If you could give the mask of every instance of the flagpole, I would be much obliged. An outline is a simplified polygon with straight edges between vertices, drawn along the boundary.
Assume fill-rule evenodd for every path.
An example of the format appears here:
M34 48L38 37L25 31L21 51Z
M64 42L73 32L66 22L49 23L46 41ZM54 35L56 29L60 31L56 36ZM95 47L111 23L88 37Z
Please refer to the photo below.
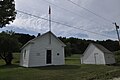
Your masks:
M49 31L51 31L51 7L49 5Z
M49 32L51 32L51 7L49 5ZM51 44L51 34L49 34L49 44Z

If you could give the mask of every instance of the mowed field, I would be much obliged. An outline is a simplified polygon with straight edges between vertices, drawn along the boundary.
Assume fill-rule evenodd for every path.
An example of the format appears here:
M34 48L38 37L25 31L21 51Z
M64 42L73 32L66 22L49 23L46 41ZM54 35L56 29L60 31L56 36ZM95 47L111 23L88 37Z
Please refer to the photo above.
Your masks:
M20 67L19 64L19 54L18 53L14 54L14 56L13 65L9 66L5 66L4 63L5 65L4 61L0 60L0 80L106 80L114 78L120 77L120 65L118 64L114 66L112 64L111 66L105 65L86 65L80 64L80 58L79 60L80 55L76 54L77 55L73 55L70 57L68 57L64 60L66 60L66 64L62 66L52 66L42 67L32 68L28 68ZM120 61L119 57L120 58L119 54L118 53L116 56L118 62Z

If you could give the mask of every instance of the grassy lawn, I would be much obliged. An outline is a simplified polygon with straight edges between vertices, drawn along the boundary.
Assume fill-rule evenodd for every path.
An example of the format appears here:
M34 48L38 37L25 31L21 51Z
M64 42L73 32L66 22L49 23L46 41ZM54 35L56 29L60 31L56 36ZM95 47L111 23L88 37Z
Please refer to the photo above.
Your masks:
M67 57L66 60L66 65L60 66L50 66L46 67L32 68L25 68L18 66L19 62L19 58L18 54L14 54L15 58L14 57L13 65L9 66L5 66L3 61L1 59L0 62L0 80L105 80L110 79L114 77L120 77L120 66L112 66L96 65L81 65L80 62L79 55L74 55L70 57Z
M65 62L66 60L66 64L71 65L80 65L80 55L79 54L75 54L70 57L66 57Z

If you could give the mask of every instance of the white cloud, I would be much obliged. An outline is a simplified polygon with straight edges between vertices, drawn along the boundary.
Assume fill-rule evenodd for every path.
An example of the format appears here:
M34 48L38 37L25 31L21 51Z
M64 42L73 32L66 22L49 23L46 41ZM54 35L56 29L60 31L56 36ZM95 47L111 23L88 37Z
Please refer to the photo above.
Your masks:
M100 18L89 12L84 10L84 9L78 7L71 3L66 0L16 0L16 9L29 13L40 16L46 18L48 18L48 6L51 5L52 8L52 20L53 20L69 25L94 32L111 36L115 36L109 34L103 33L104 31L108 31L114 30L113 24L107 21ZM74 2L104 17L113 21L119 22L120 19L120 13L119 9L120 5L119 6L120 1L118 0L80 0L71 0ZM38 32L44 33L44 32L48 31L48 21L43 20L32 17L18 13L17 17L12 26L14 26L17 28L33 31ZM97 39L101 40L104 39L108 39L108 38L103 36L97 35L91 33L76 29L67 27L59 24L53 23L52 24L52 29L55 34L59 36L64 36L69 37L70 35L74 37L77 37L89 39ZM50 2L51 3L47 3L46 1ZM56 5L53 5L51 4L55 4ZM83 35L83 36L80 35L84 34ZM84 37L85 36L87 37Z

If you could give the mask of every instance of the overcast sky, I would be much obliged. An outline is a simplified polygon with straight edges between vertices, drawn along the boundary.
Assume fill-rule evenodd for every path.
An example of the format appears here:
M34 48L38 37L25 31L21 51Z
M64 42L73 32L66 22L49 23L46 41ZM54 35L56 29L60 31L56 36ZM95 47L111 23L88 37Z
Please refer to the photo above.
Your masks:
M52 20L65 24L79 28L81 29L78 29L72 28L62 25L58 24L52 22L52 32L58 36L69 37L75 37L85 39L101 40L112 39L117 39L117 37L114 25L113 26L112 22L117 22L118 25L120 25L120 0L70 0L77 4L95 13L100 16L105 18L106 19L101 18L90 12L84 9L79 7L67 0L15 0L16 5L16 9L22 11L32 14L48 19L48 6L51 5L52 11ZM12 24L5 28L1 29L2 30L13 30L17 32L30 34L33 35L37 35L37 33L44 33L48 31L49 29L48 25L48 21L47 21L40 19L24 14L18 12L17 15L16 19ZM102 36L97 34L89 33L92 32L93 32L108 36L110 37ZM88 30L89 31L83 31L86 30ZM84 29L83 30L79 30L82 29Z

